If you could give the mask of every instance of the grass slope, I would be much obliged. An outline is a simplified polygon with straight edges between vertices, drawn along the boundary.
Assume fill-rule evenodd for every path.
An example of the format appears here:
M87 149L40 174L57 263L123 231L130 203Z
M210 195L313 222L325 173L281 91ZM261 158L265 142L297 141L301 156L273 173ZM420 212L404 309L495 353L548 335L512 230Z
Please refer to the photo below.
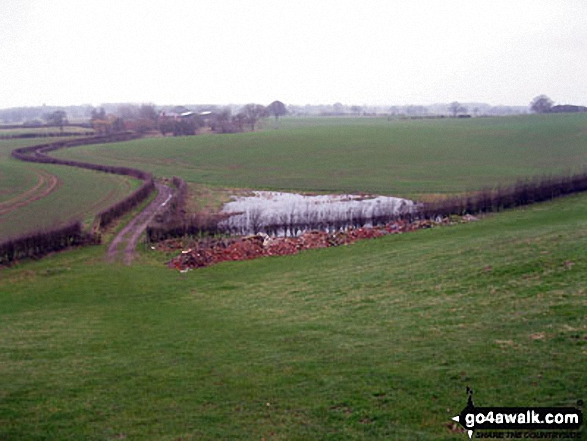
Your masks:
M587 362L587 194L489 217L480 222L361 242L352 246L310 251L294 256L228 263L182 275L163 266L159 254L144 251L141 264L130 267L106 265L102 246L68 253L0 272L0 439L146 439L161 440L220 439L325 440L352 439L461 440L467 435L449 431L450 418L466 405L465 386L473 387L478 406L568 406L585 397Z
M41 228L50 228L73 219L79 219L90 222L96 213L122 199L140 185L139 181L128 177L63 166L28 163L14 159L9 155L13 149L30 145L40 144L46 141L42 139L32 140L0 140L0 203L10 200L34 187L37 180L36 171L41 170L59 178L60 184L53 192L42 198L4 214L0 214L0 241L21 234Z
M452 193L473 190L503 182L510 183L519 177L562 172L583 166L587 159L587 115L536 115L519 117L404 121L364 118L328 118L284 119L279 130L269 129L260 132L229 135L207 135L183 138L150 138L127 143L90 146L56 152L56 156L95 162L139 167L161 176L178 175L194 183L233 187L342 192L366 192L407 196L435 193Z

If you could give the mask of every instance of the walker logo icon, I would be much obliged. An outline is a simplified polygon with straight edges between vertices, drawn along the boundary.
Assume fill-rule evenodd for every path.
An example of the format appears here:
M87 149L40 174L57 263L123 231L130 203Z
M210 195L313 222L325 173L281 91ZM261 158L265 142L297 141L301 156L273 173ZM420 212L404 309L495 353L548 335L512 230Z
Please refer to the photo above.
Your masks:
M536 438L536 436L530 436L528 431L540 431L540 438L545 439L551 438L580 439L581 435L579 431L583 423L583 415L581 410L573 407L476 407L473 402L473 391L467 387L468 400L466 406L460 413L451 419L460 424L467 432L470 440L477 430L483 431L492 430L497 432L486 433L476 438L522 438L522 433L526 433L525 438ZM577 405L582 406L583 402L578 400Z

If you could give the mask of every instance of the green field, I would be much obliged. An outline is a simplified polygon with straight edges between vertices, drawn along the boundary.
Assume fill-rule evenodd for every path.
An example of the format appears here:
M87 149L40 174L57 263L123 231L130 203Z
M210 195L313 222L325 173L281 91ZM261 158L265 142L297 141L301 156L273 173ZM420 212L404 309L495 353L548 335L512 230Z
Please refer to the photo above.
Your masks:
M161 176L178 175L191 182L213 186L336 192L362 192L414 197L426 194L463 192L515 181L519 177L569 172L587 164L587 115L534 115L521 117L398 121L367 118L332 118L283 119L278 130L269 127L260 132L229 135L205 135L183 138L153 138L118 144L88 146L56 152L55 156L103 163L139 167Z
M0 439L75 440L79 439L182 440L252 439L285 440L331 439L465 440L466 434L450 432L450 419L466 405L465 386L473 387L477 406L571 406L587 392L587 196L581 195L489 217L482 221L366 241L344 247L309 251L293 256L227 263L185 274L165 268L162 254L144 249L140 263L130 267L105 264L103 246L71 252L0 272Z
M19 128L6 128L0 125L0 136L16 136L26 134L44 135L48 135L55 134L60 132L60 128L55 126L31 127L23 126ZM70 126L64 125L63 132L85 134L88 132L93 132L93 129L89 128L80 127L74 126Z
M468 439L465 433L456 432L451 420L466 404L465 387L474 388L476 406L572 406L587 393L587 193L484 217L481 221L429 229L289 256L226 263L182 274L164 265L171 256L143 245L132 267L106 263L104 245L57 254L37 262L26 262L0 270L0 440L308 440L373 439L435 441ZM489 119L409 121L350 118L283 119L279 130L268 128L256 133L141 140L120 144L81 147L52 153L57 156L136 167L167 177L177 175L189 179L192 193L213 206L228 194L211 190L228 187L367 192L413 196L461 192L537 174L556 173L585 166L587 155L587 115L550 115ZM58 166L46 167L65 182L55 194L65 199L47 203L45 211L62 203L74 210L74 187L62 193L67 181L86 191L103 191L103 174ZM0 141L0 154L5 151L0 186L6 197L33 186L32 165L13 161Z
M90 222L96 213L123 198L139 185L138 181L128 177L63 166L28 163L11 158L10 153L14 148L44 143L45 139L29 139L25 140L0 140L0 241L4 239L41 228L49 228L76 219ZM40 175L48 179L55 176L59 182L49 194L34 201L46 185L33 192ZM29 201L18 197L30 190ZM10 210L14 204L20 204L16 209Z

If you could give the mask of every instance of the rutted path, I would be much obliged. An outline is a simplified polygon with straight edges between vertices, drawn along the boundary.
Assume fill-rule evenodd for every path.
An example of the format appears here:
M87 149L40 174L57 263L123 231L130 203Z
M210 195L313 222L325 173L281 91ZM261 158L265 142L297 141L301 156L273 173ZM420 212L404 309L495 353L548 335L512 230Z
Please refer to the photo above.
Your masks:
M37 200L39 200L47 196L58 188L62 181L58 177L43 170L33 170L37 177L37 182L34 187L9 200L0 203L0 215L6 214L16 209L27 205Z
M155 183L158 193L154 200L138 215L134 218L119 232L111 243L108 249L107 256L108 261L114 262L121 251L121 248L124 244L124 263L128 265L132 263L135 253L136 246L141 235L145 230L148 224L155 216L161 208L165 206L172 196L173 190L166 185L159 183Z

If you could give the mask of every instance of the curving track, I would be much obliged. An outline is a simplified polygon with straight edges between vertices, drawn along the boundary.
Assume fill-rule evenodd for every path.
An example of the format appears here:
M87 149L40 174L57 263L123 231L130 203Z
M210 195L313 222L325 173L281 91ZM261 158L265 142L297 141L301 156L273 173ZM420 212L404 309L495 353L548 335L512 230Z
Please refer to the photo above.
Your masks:
M121 245L124 245L124 264L130 264L134 258L137 244L140 237L156 214L166 206L173 194L173 190L166 185L159 183L155 183L158 193L154 200L119 232L111 243L108 249L107 258L110 262L115 262L121 251Z
M115 262L120 247L124 243L124 262L129 265L134 257L137 243L141 235L155 215L166 206L173 194L173 189L161 183L155 183L151 174L137 169L110 166L74 161L61 160L47 155L48 152L67 147L90 144L134 139L138 136L131 133L124 133L110 137L97 137L67 142L61 142L14 149L11 156L24 161L58 164L96 170L117 174L128 175L143 180L143 185L134 193L141 196L129 196L127 200L134 198L132 204L122 201L130 207L123 209L127 211L149 195L153 186L157 188L158 194L152 202L134 218L126 226L115 238L108 248L107 258ZM36 185L25 193L0 205L0 214L11 207L17 207L45 196L55 189L59 182L55 176L55 182L49 178L53 175L47 174L48 176L40 176ZM121 214L116 204L106 211L112 209L112 215L108 217L108 223Z

